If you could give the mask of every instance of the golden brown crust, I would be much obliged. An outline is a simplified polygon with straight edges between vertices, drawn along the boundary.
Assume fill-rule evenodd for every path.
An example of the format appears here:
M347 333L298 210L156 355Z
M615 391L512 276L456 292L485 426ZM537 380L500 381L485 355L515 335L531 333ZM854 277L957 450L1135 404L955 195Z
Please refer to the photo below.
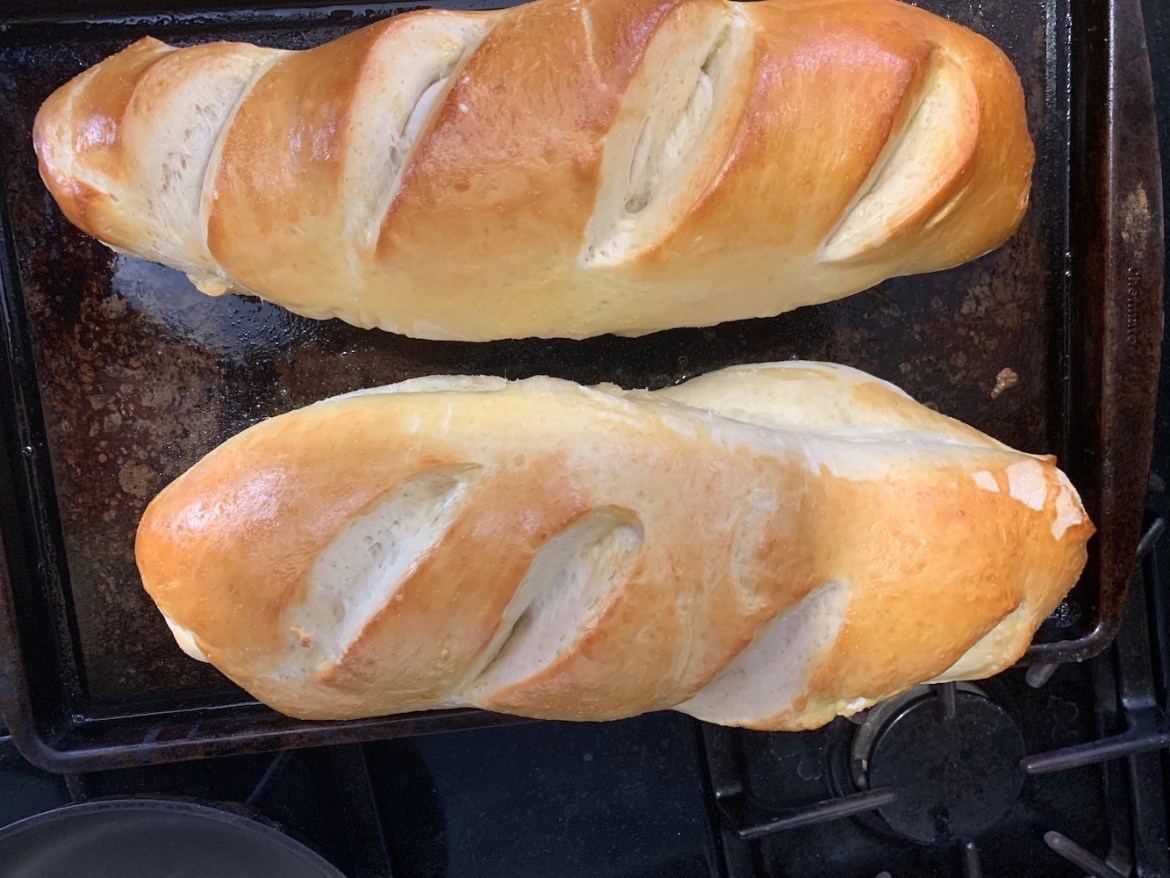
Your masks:
M400 272L405 281L396 293L407 301L401 331L414 336L418 326L452 327L451 334L472 339L526 335L534 308L564 315L591 307L571 278L597 191L604 138L639 57L663 16L682 4L682 0L624 0L620 3L530 3L503 17L469 60L438 110L427 137L422 139L382 224L375 257L385 271ZM487 331L462 332L452 315L468 312L470 290ZM442 263L450 274L441 284L424 281ZM377 314L384 292L372 289L369 310ZM589 31L582 25L582 7L591 10ZM579 334L563 316L566 336ZM458 242L459 259L451 259L452 242Z
M109 195L97 180L125 175L125 157L122 151L122 121L139 82L153 64L177 50L146 36L118 54L105 69L91 68L51 95L43 105L34 123L33 137L42 177L65 215L75 224L117 247L133 249L135 236L125 230L117 214L109 210Z
M291 54L260 77L241 103L225 133L219 165L212 184L208 226L208 246L227 273L245 289L281 289L287 276L308 273L315 277L344 276L344 255L337 247L323 248L316 241L337 238L341 230L339 197L345 136L351 121L349 106L371 44L396 23L393 19L352 33L324 50L316 49ZM276 261L269 266L255 266L248 257L253 238L264 240L264 252Z
M490 390L390 390L326 402L261 423L220 447L154 499L141 525L135 550L145 586L161 609L228 676L277 709L306 718L344 718L466 703L532 717L602 720L675 706L721 722L765 728L810 727L949 672L987 676L1019 657L1035 629L1079 576L1092 528L1071 488L1051 461L1017 453L852 370L813 364L776 364L725 370L663 394L586 390L565 382L536 378ZM800 657L800 666L769 669L799 681L797 697L772 704L689 707L688 701L719 683L781 619L827 581L844 584L843 615L823 621L827 649ZM368 560L371 601L354 618L327 615L329 577L316 566L363 515L391 520L408 556L391 574L383 561ZM607 516L584 551L541 569L556 541L599 514ZM386 510L389 499L439 473L434 505ZM557 610L534 595L571 598ZM524 591L535 575L544 592ZM626 543L611 537L626 526Z
M38 115L37 146L46 183L72 221L104 241L191 270L207 290L247 289L302 313L426 337L468 339L641 333L764 315L851 294L891 276L947 268L997 247L1016 228L1026 207L1033 157L1019 80L1006 57L986 39L941 18L893 0L538 0L496 13L421 12L402 15L303 53L265 51L263 68L221 112L224 131L209 155L202 231L184 236L177 250L151 246L150 181L136 171L136 151L174 136L165 130L126 149L87 146L81 133L105 126L116 146L124 125L148 126L186 77L211 76L220 58L242 51L238 43L174 50L143 40L58 90ZM151 105L130 105L127 95L161 52L192 61L169 75ZM433 82L409 83L412 73L430 64Z

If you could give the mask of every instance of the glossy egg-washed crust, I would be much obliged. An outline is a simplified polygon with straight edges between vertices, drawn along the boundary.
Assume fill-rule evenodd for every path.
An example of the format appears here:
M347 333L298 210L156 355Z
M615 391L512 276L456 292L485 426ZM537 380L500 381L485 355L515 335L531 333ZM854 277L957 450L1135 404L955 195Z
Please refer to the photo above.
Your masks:
M795 363L729 369L656 394L537 378L469 391L456 378L327 401L258 424L218 448L153 500L138 531L137 558L146 588L166 616L223 672L269 705L300 718L344 718L465 704L535 717L595 721L680 706L714 680L774 622L824 582L842 582L849 598L835 636L802 667L769 669L800 679L796 698L771 715L701 715L714 721L774 729L811 728L929 680L986 677L1011 664L1079 575L1093 529L1069 483L1050 459L1021 454L916 403L888 384L843 367ZM308 630L302 608L313 602L312 566L343 529L410 479L445 471L468 485L454 518L405 572L396 590L337 654L291 674L289 660L327 632ZM582 619L558 658L510 685L476 685L486 654L532 558L551 538L595 511L608 509L642 536L602 608Z
M207 292L250 291L300 313L424 337L480 340L511 337L631 334L766 315L855 293L888 277L947 268L993 250L1015 230L1027 205L1033 155L1018 76L1003 53L983 37L933 14L892 0L540 0L498 12L421 11L395 17L309 51L289 52L224 42L178 50L146 37L64 85L45 102L34 136L43 178L70 221L117 248L182 268ZM674 79L694 78L708 44L718 46L722 27L732 34L727 63L698 133L648 146L666 168L648 207L607 224L599 213L638 174L626 149ZM159 223L158 193L172 176L198 175L177 219ZM433 58L441 84L411 127L405 119L425 83L407 80ZM632 229L641 242L610 258L595 259L590 248L618 227ZM211 125L200 150L166 171L159 151L183 152L181 140L200 124Z

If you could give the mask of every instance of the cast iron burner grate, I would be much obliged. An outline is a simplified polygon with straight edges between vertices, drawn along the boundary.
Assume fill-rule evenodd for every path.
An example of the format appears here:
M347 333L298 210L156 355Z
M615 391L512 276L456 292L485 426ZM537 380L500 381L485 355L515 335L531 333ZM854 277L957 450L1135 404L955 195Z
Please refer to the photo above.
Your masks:
M851 780L856 789L892 789L897 798L875 810L886 826L901 837L920 843L947 844L976 836L999 822L1019 796L1025 778L1018 766L1026 751L1023 736L1010 714L974 687L946 684L931 691L921 689L871 710L854 734L849 763Z
M900 700L876 716L865 717L854 734L849 765L832 770L848 774L854 791L771 816L744 800L745 792L740 783L719 784L719 768L712 770L718 808L740 841L755 841L787 831L851 817L868 828L923 845L958 846L959 873L966 878L983 876L980 851L975 839L1001 822L1019 797L1027 775L1078 768L1162 748L1170 742L1170 734L1157 730L1144 734L1129 733L1088 744L1024 758L1025 741L1011 715L980 691L956 690L955 684L945 684ZM1125 874L1059 832L1050 829L1042 838L1052 851L1094 878L1125 878ZM708 740L721 736L721 730L704 730ZM876 878L893 878L889 872L880 872Z
M731 877L752 876L867 874L882 878L930 874L979 878L984 874L1061 875L1058 857L1092 878L1125 878L1130 875L1170 875L1158 751L1170 745L1163 682L1153 671L1165 667L1160 626L1151 639L1149 619L1163 619L1168 608L1151 564L1137 581L1112 665L1076 666L1039 666L1010 672L978 686L952 683L923 687L817 732L769 735L703 727L702 734ZM792 776L797 790L828 792L823 798L762 802L761 795L775 796L774 776ZM1095 691L1101 702L1119 705L1089 727L1070 698ZM1100 837L1101 824L1132 806L1131 845ZM1081 842L1045 821L1094 813L1098 816L1075 828L1091 837ZM1151 551L1166 522L1155 518L1142 541L1141 556ZM869 863L893 857L899 849L898 869ZM1061 746L1060 740L1079 737L1090 742ZM818 838L816 830L831 822L832 832ZM1096 788L1100 811L1088 802ZM1130 803L1117 808L1128 787ZM771 777L759 762L773 763Z

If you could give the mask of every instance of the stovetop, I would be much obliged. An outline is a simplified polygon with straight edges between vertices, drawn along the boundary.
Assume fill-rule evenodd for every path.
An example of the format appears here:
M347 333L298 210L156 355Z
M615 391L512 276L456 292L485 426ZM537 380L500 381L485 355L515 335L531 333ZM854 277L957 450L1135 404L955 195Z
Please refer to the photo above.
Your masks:
M682 715L663 713L607 724L535 723L409 739L59 777L40 772L22 759L0 727L0 826L71 803L130 796L157 796L202 802L269 822L318 853L351 878L743 878L749 876L904 878L910 876L1170 876L1167 811L1170 733L1166 712L1170 669L1170 540L1157 540L1170 514L1170 358L1164 355L1158 430L1143 551L1122 631L1108 652L1083 664L1015 669L979 684L922 688L902 699L814 732L788 734L751 733L702 725ZM1146 12L1164 145L1170 143L1170 3L1152 2Z

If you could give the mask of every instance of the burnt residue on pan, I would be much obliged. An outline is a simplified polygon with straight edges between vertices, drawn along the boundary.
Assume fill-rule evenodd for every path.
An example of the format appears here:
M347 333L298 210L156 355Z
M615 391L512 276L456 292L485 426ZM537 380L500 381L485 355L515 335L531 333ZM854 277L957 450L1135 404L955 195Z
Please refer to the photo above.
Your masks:
M1066 414L1059 388L1063 370L1066 228L1067 112L1062 81L1063 20L1048 20L1046 2L930 1L927 6L989 34L1008 51L1023 76L1038 159L1031 207L1020 230L1006 246L968 265L941 274L896 280L853 298L768 319L626 339L607 337L582 342L528 340L481 344L427 342L301 318L253 298L201 296L179 273L112 253L65 222L38 178L28 133L38 105L57 85L147 31L178 43L228 37L295 48L330 39L365 21L362 15L302 22L261 17L242 25L233 16L153 20L153 25L23 26L0 35L0 145L20 289L13 296L27 318L67 563L67 597L80 639L77 652L92 703L112 705L141 696L190 695L207 689L206 704L223 702L217 673L181 655L139 583L133 560L133 538L139 517L152 495L208 451L249 424L333 394L434 373L484 373L516 378L543 373L587 383L610 381L629 386L658 387L734 363L805 358L847 363L895 382L927 404L1028 451L1063 453ZM994 392L1005 368L1019 377L1013 387Z

